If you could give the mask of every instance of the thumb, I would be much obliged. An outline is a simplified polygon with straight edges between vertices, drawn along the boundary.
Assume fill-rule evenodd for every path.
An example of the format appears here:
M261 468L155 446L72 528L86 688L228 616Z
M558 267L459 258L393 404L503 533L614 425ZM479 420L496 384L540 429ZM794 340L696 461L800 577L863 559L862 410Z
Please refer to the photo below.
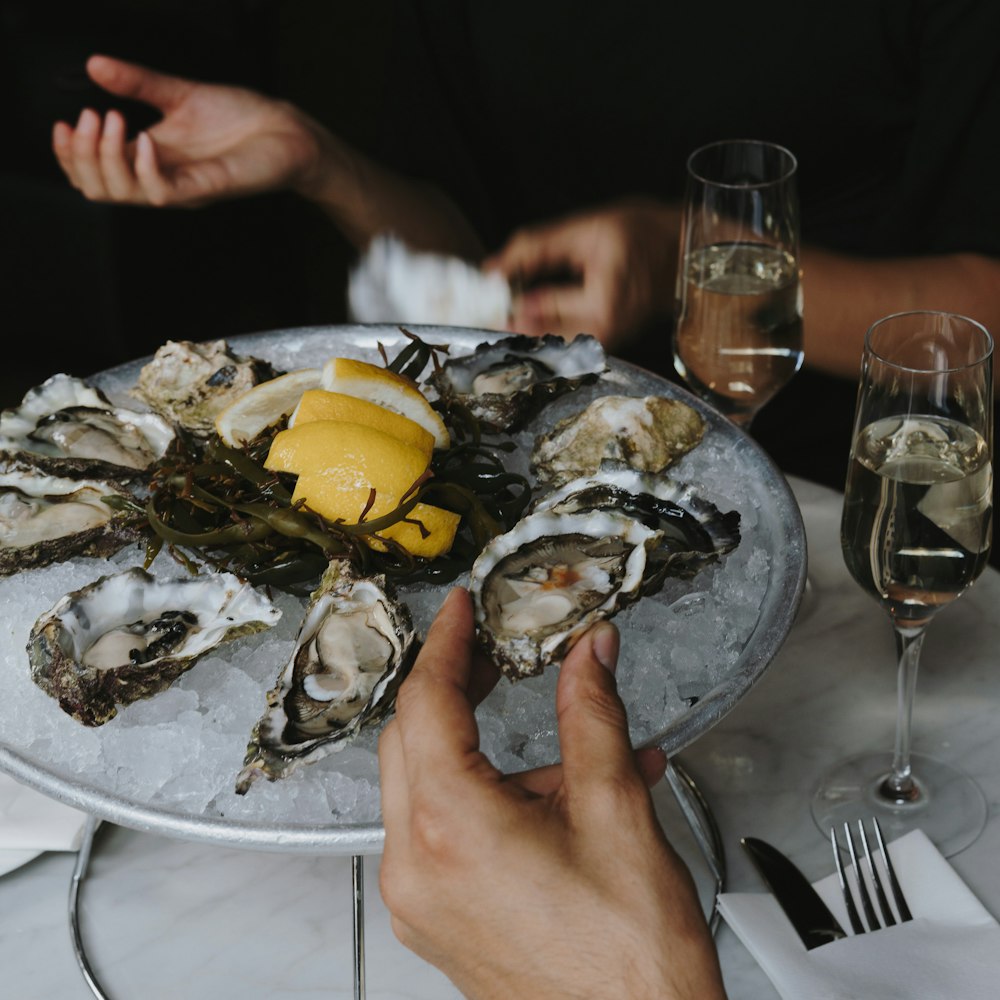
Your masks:
M625 708L618 694L614 674L618 661L619 637L617 629L609 622L601 622L584 634L566 657L560 669L556 699L564 782L571 794L574 787L593 782L642 780L633 756Z
M578 264L579 244L576 227L565 223L558 223L519 230L513 234L504 246L483 261L482 268L499 270L511 279L516 276L529 277L534 275L573 269Z
M192 82L181 78L162 74L142 66L102 55L94 55L89 58L86 65L87 71L93 81L106 90L116 95L144 102L165 111L176 105L192 88Z

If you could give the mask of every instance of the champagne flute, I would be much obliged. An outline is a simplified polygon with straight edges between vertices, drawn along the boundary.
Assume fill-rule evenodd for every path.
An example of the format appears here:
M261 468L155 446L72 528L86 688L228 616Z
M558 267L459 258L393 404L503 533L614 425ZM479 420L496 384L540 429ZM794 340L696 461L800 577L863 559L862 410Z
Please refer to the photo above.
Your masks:
M782 146L755 140L727 140L700 147L689 156L679 255L674 338L674 366L689 388L746 430L756 413L792 378L802 365L802 303L799 258L799 218L795 156Z
M841 823L873 812L893 837L919 826L947 857L971 845L986 824L986 802L977 784L961 771L931 757L911 753L911 717L920 652L928 622L978 578L989 557L992 529L992 475L993 341L982 324L949 312L914 311L889 316L875 323L866 334L841 526L842 551L851 576L888 612L897 647L897 721L894 753L864 753L841 763L823 778L812 800L813 817L824 835Z

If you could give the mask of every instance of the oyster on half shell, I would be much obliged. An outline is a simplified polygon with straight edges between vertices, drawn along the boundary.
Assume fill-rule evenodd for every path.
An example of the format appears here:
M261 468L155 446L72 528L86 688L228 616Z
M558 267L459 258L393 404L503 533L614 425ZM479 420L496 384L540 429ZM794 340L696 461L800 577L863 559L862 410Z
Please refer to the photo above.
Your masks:
M237 355L224 339L199 343L188 341L167 341L141 369L135 386L130 393L167 419L200 436L207 436L215 431L215 419L223 409L255 385L273 378L278 374L269 362L256 358Z
M581 411L557 422L551 431L538 437L531 455L532 469L540 479L559 485L573 478L593 474L605 459L621 461L640 471L661 472L697 445L703 437L705 424L700 414L685 403L660 396L635 397L619 395L598 397Z
M445 403L461 403L475 416L484 430L494 433L519 429L548 402L582 385L594 382L608 368L605 352L600 342L590 335L580 334L571 341L550 333L541 337L518 335L480 344L471 354L450 359L427 378Z
M667 577L689 579L737 547L740 541L740 513L733 510L724 513L712 502L698 495L690 485L663 475L639 472L620 462L604 461L593 475L575 479L535 501L529 512L582 513L595 510L605 510L627 515L661 531L664 537L649 557L645 594L657 592Z
M331 561L308 605L291 656L268 696L268 707L253 729L242 769L236 779L236 792L243 795L262 774L272 781L285 776L298 767L340 750L361 728L379 722L392 710L396 693L416 655L418 646L409 611L382 576L359 577L344 559Z
M281 613L265 596L230 573L219 573L173 580L159 580L141 568L102 577L82 589L69 593L35 621L27 647L32 679L70 715L89 726L99 726L117 715L117 707L161 692L219 643L268 628L279 620Z
M164 454L175 435L172 427L159 415L114 406L103 392L72 376L60 372L26 393L20 407L0 412L0 455L29 463L56 475L126 478L138 477Z
M138 522L125 506L136 502L124 486L107 481L50 476L30 465L0 461L0 575L7 575L22 569L42 566L74 556L108 556L142 535Z
M549 665L562 658L583 631L598 620L610 618L645 593L649 559L664 534L631 517L603 510L572 514L543 511L526 516L509 531L490 540L472 566L469 588L473 598L479 640L507 677L513 680L541 673Z

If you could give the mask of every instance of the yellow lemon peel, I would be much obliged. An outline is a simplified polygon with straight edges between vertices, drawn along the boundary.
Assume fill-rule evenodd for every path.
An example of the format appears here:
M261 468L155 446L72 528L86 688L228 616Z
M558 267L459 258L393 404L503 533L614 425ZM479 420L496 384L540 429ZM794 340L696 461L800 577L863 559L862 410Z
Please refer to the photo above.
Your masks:
M335 357L329 360L323 365L321 387L327 390L365 399L402 415L417 423L434 436L435 447L443 449L450 446L450 435L442 419L413 381L384 367L355 359Z

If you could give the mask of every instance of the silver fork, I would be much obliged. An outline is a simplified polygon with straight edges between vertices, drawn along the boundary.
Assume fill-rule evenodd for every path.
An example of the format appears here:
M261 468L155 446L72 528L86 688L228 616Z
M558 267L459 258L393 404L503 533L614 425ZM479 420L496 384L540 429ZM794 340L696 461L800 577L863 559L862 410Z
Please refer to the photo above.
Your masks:
M854 889L841 859L840 849L835 830L831 828L830 837L838 875L852 929L855 935L877 930L897 924L897 918L889 904L881 874L870 847L863 821L858 820L857 825L866 863L867 879L860 864L858 853L849 823L843 824L846 843L854 875ZM873 817L872 824L886 878L894 899L899 920L904 922L912 919L912 915L904 897L888 852L885 846L881 829L877 818ZM882 917L881 922L877 916L868 887L869 880L873 888ZM859 899L868 926L862 920L859 914L855 896Z

